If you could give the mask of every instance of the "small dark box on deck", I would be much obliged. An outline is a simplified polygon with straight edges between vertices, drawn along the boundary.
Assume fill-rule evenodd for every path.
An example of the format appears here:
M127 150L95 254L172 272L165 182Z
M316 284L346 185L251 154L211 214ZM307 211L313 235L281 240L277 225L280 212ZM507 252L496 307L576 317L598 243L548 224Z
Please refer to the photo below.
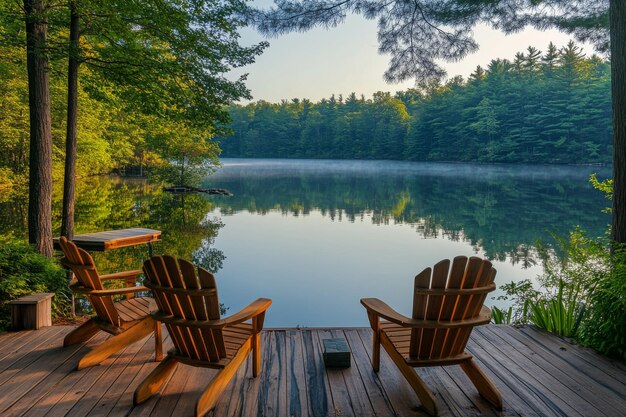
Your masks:
M344 338L335 338L333 339L323 339L324 350L323 355L325 366L330 367L338 367L343 368L350 367L351 363L351 354L347 343Z

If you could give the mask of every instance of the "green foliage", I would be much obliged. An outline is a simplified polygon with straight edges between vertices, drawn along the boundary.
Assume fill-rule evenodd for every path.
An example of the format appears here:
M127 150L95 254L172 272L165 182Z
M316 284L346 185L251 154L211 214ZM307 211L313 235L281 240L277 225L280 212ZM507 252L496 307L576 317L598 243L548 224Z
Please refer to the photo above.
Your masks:
M32 247L20 241L4 237L0 243L0 329L6 329L10 324L9 310L5 303L21 296L33 293L52 292L56 294L53 300L53 315L66 315L69 310L69 297L66 271L59 266L57 262L39 254Z
M260 101L243 106L230 106L233 137L218 137L224 157L360 159L392 159L397 160L550 163L610 163L612 154L611 127L610 69L609 63L595 56L585 57L577 45L570 43L558 51L552 43L545 54L532 47L516 56L516 61L492 60L485 69L480 67L466 80L456 76L443 84L438 82L422 83L418 88L394 94L376 92L371 99L359 98L353 93L346 98L332 96L316 103L296 99L275 104Z
M158 131L154 131L148 135L147 142L151 148L155 149L165 163L158 164L151 171L158 179L170 184L188 186L197 186L207 174L211 172L218 163L219 146L210 139L194 136L202 133L177 125L178 129L169 128L165 126Z
M590 177L590 181L594 188L601 191L605 194L606 198L612 200L613 196L612 194L613 190L613 180L609 179L601 181L597 179L597 174L592 174Z
M578 329L584 314L584 306L579 303L576 299L565 300L563 295L565 284L562 280L559 284L559 289L556 297L545 300L535 300L531 299L527 300L529 306L530 316L530 321L537 326L553 333L566 337L576 337Z
M626 252L623 247L613 247L613 255L606 238L590 238L578 229L570 233L569 239L558 239L561 255L549 250L543 250L544 274L538 278L542 291L535 290L530 281L502 286L508 296L513 298L515 323L532 323L551 332L564 336L573 337L577 340L609 356L626 359Z
M595 173L590 176L590 182L594 188L602 192L608 200L613 200L613 179L608 179L600 181ZM610 207L605 209L605 212L609 212L612 210Z
M498 300L508 300L512 303L507 316L507 320L509 323L522 324L529 322L528 300L533 300L539 298L540 292L535 289L531 280L526 279L518 282L512 282L500 286L500 289L504 291L506 295L498 297Z
M115 97L123 97L126 109L131 112L152 115L176 123L183 123L188 127L213 130L228 122L228 112L222 107L241 98L251 98L244 83L246 76L228 78L224 76L230 69L251 64L267 45L266 41L249 47L240 45L239 29L244 25L242 18L248 7L244 1L236 0L208 1L139 1L111 0L104 2L96 0L84 0L78 3L83 25L90 28L82 33L80 58L91 71L82 78L88 90L97 96L101 92L103 80Z
M581 340L587 344L610 356L626 360L626 251L621 247L614 247L613 255L607 259L610 268L606 270L601 279L596 282L593 292L589 295L589 305L587 317L581 330Z
M69 3L59 3L47 8L44 16L48 23L47 52L50 58L50 87L53 153L53 179L62 180L65 149L68 56L71 52L79 61L77 177L107 173L128 166L154 166L161 175L169 178L183 165L189 179L205 176L215 162L220 149L210 140L217 132L224 133L230 117L225 105L250 96L244 82L246 77L224 77L231 69L252 63L268 44L264 42L249 46L240 45L239 30L244 23L242 18L248 6L240 0L179 2L111 1L82 0L73 3L79 10L81 33L79 51L68 48ZM20 186L28 172L29 125L28 92L23 11L19 2L0 1L0 189ZM203 165L189 159L209 161ZM5 175L7 168L12 175Z
M505 311L495 306L491 308L492 316L492 322L495 324L507 324L507 325L512 323L513 307L511 306Z
M12 181L13 173L9 168L5 167L0 167L0 192L1 194L3 190L11 189L13 185L13 179ZM0 200L1 202L1 197Z

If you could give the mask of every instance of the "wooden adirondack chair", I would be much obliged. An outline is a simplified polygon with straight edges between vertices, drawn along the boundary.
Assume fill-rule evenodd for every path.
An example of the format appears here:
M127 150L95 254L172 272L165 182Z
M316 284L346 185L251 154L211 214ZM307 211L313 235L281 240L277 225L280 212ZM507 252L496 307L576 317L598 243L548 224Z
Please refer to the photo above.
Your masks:
M373 346L372 363L374 371L378 372L380 359L380 345L382 345L421 400L423 407L432 415L437 415L437 406L433 395L415 371L413 367L439 366L459 364L481 395L498 409L502 410L502 398L496 387L474 362L472 356L464 351L473 326L486 324L490 321L491 311L482 304L487 294L495 289L494 279L497 272L489 261L474 257L459 256L453 259L451 270L449 260L443 260L436 264L431 272L431 268L427 268L415 277L415 284L412 319L400 314L383 302L375 298L361 299L361 303L365 306L373 332Z
M59 242L64 255L62 263L73 272L77 282L69 286L74 293L84 294L94 308L96 315L67 335L64 340L64 347L87 340L101 330L113 335L80 359L77 369L99 364L114 353L154 332L155 336L155 360L160 361L162 357L161 325L151 317L150 313L156 310L156 305L153 299L149 297L134 297L135 293L149 291L145 286L135 286L137 276L141 274L142 270L134 270L105 275L100 275L89 253L79 247L64 237L60 237ZM102 281L124 279L126 284L126 288L107 289L103 287ZM125 300L114 302L113 295L127 294Z
M138 387L134 394L134 405L142 403L159 390L163 383L174 370L178 362L194 366L221 369L197 401L195 411L197 416L204 415L214 407L220 395L250 352L252 352L253 377L257 376L260 370L260 333L262 329L265 313L272 301L265 298L259 298L241 311L223 319L220 318L220 307L214 275L202 268L198 268L198 276L191 262L169 256L156 256L144 262L144 272L147 279L146 286L153 291L160 311L152 316L165 324L175 347L167 356Z

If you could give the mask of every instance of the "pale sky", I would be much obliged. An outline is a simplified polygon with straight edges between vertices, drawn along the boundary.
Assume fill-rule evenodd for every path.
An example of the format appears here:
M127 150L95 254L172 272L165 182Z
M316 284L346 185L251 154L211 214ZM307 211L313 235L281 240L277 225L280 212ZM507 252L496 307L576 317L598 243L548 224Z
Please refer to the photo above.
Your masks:
M352 93L363 94L368 98L376 91L389 91L393 93L413 86L414 82L410 81L399 84L389 84L384 81L383 74L388 67L389 56L378 54L377 22L358 15L350 15L343 24L331 29L317 28L304 33L293 32L276 38L266 39L255 30L246 28L242 30L242 44L251 44L265 39L271 44L254 64L237 70L232 74L248 73L247 85L253 94L253 101L262 100L278 103L281 99L306 98L315 101L335 95ZM524 51L530 44L544 52L551 40L560 48L570 40L569 36L554 30L542 32L530 29L513 35L506 36L500 32L482 26L475 29L475 38L480 46L479 51L466 57L460 62L443 64L450 77L457 75L467 76L479 65L486 67L491 60L497 58L512 59L516 52ZM583 45L585 54L591 55L593 51L590 45ZM267 5L267 0L259 1Z

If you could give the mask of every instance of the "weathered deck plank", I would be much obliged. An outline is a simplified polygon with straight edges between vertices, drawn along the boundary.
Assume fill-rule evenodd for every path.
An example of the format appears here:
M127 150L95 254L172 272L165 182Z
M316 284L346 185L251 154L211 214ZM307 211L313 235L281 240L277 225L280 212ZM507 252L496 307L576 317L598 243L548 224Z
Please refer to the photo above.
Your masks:
M580 366L567 370L567 363L558 356L554 355L532 342L524 339L520 332L507 333L488 331L483 334L491 334L493 343L506 343L512 346L524 356L528 361L554 377L560 382L570 398L574 396L576 403L582 399L591 406L596 408L599 413L607 413L612 416L624 413L623 406L613 395L614 391L607 386L603 381L592 378L589 374L595 373L595 369L588 368L583 371ZM622 388L624 384L619 384Z
M404 416L429 416L424 411L419 409L419 401L415 393L405 381L403 376L397 370L390 357L381 348L380 365L380 369L377 376L376 372L372 376L378 380L382 388L393 406L392 411L395 415ZM356 330L368 354L368 359L371 364L371 353L372 337L371 330L363 328ZM443 409L442 416L450 416L450 413Z
M334 408L332 415L349 416L351 417L358 416L355 411L349 395L348 389L341 370L337 369L329 368L325 370L329 382L332 401ZM323 329L318 331L313 332L314 343L318 350L316 354L317 357L322 358L323 353L322 338L333 338L329 331Z
M213 417L257 416L425 416L417 398L383 350L380 373L373 373L371 366L371 331L367 329L277 329L263 332L262 341L262 369L258 378L252 378L250 359L241 367L213 412ZM585 348L581 348L531 327L485 326L474 330L468 349L502 392L505 407L501 414L492 409L478 394L465 375L456 367L419 369L419 373L434 392L443 416L622 416L626 407L626 367ZM179 365L160 395L156 395L140 406L132 408L132 395L136 386L157 365L153 361L153 339L149 338L128 347L96 367L75 371L76 363L84 351L95 346L107 336L101 333L85 344L62 348L62 339L71 327L53 327L35 331L0 334L0 415L5 416L61 416L66 415L163 417L193 415L195 400L217 371ZM352 366L348 369L325 369L323 364L321 338L345 337L352 352ZM172 346L164 331L166 349Z
M48 328L39 335L37 335L37 331L24 331L29 334L23 338L19 337L21 332L15 333L23 344L12 344L9 336L3 337L0 341L2 348L0 356L4 356L0 361L0 386L11 379L13 375L19 372L45 352L48 347L48 342L52 343L63 330L62 328L54 327ZM7 342L6 348L3 342Z
M296 417L300 417L308 415L309 403L307 395L306 379L304 371L306 359L303 354L301 332L296 330L289 330L285 332L286 336L286 348L287 362L286 360L288 391L288 415Z
M350 330L346 330L342 332L348 343L352 354L352 367L358 374L358 378L362 381L364 389L363 393L367 396L373 409L378 416L382 415L382 410L389 410L390 415L394 415L395 409L383 388L380 380L372 369L371 360L357 331Z
M304 329L303 332L303 345L305 362L306 382L310 407L310 415L316 417L334 415L334 408L328 379L325 372L322 358L317 336L313 330Z

